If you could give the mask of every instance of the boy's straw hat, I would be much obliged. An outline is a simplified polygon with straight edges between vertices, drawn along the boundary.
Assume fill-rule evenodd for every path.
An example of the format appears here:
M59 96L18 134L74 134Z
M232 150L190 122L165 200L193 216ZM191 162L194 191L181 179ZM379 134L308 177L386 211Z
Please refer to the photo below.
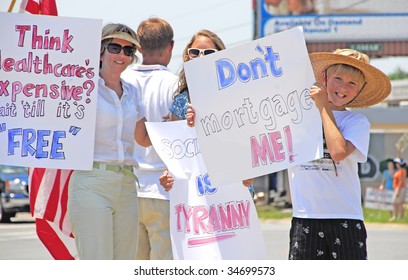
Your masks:
M359 108L369 107L376 104L384 100L391 92L391 85L387 76L381 71L368 63L353 57L339 54L324 52L316 52L309 55L313 68L315 76L317 82L322 82L322 74L329 66L337 64L346 64L354 67L360 70L364 75L366 82L362 89L355 99L350 102L346 107Z

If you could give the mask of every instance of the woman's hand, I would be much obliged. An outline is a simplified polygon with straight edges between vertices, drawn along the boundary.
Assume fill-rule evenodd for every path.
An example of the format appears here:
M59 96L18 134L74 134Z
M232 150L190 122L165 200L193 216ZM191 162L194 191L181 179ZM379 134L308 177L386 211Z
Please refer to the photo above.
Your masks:
M250 187L254 182L254 178L250 178L252 179L247 179L242 181L242 184L246 187Z
M187 125L190 127L194 127L195 125L195 111L191 104L189 102L188 106L190 107L187 111L186 119L187 121Z
M162 117L162 122L167 122L171 120L171 113L168 113L168 114Z
M165 171L164 171L162 175L161 175L159 179L160 183L161 186L164 187L166 192L170 191L174 183L174 178L169 174L167 170Z

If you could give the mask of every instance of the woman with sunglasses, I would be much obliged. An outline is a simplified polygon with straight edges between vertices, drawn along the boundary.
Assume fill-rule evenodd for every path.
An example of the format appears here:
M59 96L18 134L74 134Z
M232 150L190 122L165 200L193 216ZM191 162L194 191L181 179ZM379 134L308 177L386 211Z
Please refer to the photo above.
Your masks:
M202 56L211 54L217 51L225 49L225 45L219 37L219 36L212 32L208 30L200 30L192 37L186 46L183 52L183 61L186 62L192 59L198 58ZM184 69L182 68L179 75L179 79L178 86L177 90L173 96L174 100L170 108L170 120L176 120L186 119L186 112L188 108L189 99L188 88L185 75Z
M209 55L217 51L225 49L225 45L218 35L208 30L200 30L190 39L183 52L183 61L186 62L192 59L198 58L202 56ZM184 69L180 70L178 87L173 97L173 102L170 108L170 120L174 121L186 119L186 115L189 108L190 99ZM171 189L174 183L174 178L166 170L160 178L161 185L168 191ZM251 193L253 193L253 186L254 179L242 180L243 185L250 188Z
M143 106L138 98L139 92L135 87L120 78L121 73L138 58L134 55L139 44L138 35L130 28L122 24L106 24L102 31L98 91L93 170L89 171L75 170L72 174L69 185L68 213L78 253L79 259L134 259L136 255L139 228L138 199L135 186L137 179L133 172L133 168L137 163L133 160L134 140L143 146L152 145L146 131Z

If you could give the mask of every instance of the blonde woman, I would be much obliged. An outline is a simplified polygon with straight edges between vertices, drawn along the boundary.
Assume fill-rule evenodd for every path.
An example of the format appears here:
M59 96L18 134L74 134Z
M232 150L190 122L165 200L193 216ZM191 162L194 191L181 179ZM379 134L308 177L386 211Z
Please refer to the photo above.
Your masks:
M225 49L225 45L218 35L208 30L201 30L194 34L186 46L183 52L183 60L184 62L217 52L218 51ZM182 120L186 119L190 101L187 82L186 79L184 69L180 70L178 87L173 97L174 99L172 104L170 107L170 120L174 121L177 120ZM174 179L166 170L160 178L161 185L168 191L173 187ZM242 181L243 185L250 188L250 191L253 192L253 186L254 179L247 179ZM188 122L188 125L193 125L193 123Z

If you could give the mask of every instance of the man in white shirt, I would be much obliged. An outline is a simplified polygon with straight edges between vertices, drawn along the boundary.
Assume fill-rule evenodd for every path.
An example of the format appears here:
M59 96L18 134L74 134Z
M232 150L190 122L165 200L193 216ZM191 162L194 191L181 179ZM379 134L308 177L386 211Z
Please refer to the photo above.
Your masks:
M141 22L137 31L139 36L143 60L141 65L135 65L122 74L123 79L141 89L142 99L145 109L145 116L148 122L162 122L164 116L168 115L173 94L177 86L178 77L167 68L171 58L174 44L172 27L165 20L158 18L150 18ZM159 179L166 167L152 146L145 148L135 144L135 158L138 163L138 167L135 172L139 179L140 187L137 191L139 199L139 221L140 227L138 252L136 258L144 260L149 259L163 260L168 259L173 259L169 223L169 195L160 184Z

